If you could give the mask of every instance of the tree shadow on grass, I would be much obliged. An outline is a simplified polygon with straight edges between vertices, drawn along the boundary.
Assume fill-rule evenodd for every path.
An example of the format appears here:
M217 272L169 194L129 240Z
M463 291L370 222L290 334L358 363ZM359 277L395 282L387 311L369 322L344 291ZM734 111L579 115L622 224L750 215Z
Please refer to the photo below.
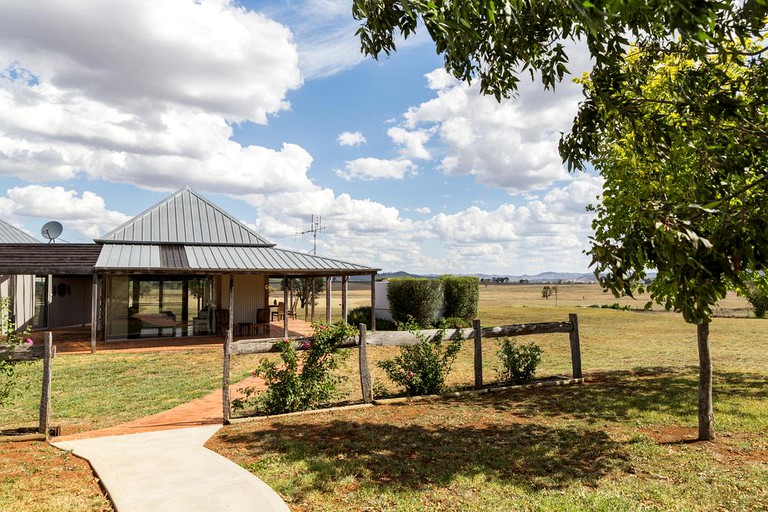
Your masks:
M599 421L638 420L645 414L668 415L672 421L686 421L697 415L698 385L698 370L695 366L682 369L656 368L639 368L632 371L613 372L593 375L585 385L537 390L527 393L516 392L502 393L492 398L493 407L499 411L512 411L526 416L541 415L549 417L576 417L588 420ZM768 400L768 376L754 373L728 372L715 372L714 401L716 408L726 397L738 400Z
M444 487L457 478L482 476L485 481L501 481L529 490L562 488L575 482L594 486L606 473L629 468L628 458L621 444L614 441L603 431L555 428L533 423L512 423L481 426L451 426L397 425L398 411L392 411L392 417L384 422L336 420L301 424L277 423L269 428L251 432L221 433L220 437L225 445L255 458L279 456L283 461L302 462L302 474L312 482L296 492L303 494L313 490L332 491L334 485L351 476L362 486L380 490L415 489L432 486ZM258 463L249 468L259 475Z

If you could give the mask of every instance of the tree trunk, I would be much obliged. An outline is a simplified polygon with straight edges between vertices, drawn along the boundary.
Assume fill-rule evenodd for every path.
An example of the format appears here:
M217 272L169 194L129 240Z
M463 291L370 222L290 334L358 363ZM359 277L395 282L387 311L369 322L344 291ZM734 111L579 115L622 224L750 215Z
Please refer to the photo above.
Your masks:
M699 416L698 420L699 430L698 440L702 441L715 441L715 436L712 393L712 368L709 337L709 322L697 323L699 362L699 387L698 394Z

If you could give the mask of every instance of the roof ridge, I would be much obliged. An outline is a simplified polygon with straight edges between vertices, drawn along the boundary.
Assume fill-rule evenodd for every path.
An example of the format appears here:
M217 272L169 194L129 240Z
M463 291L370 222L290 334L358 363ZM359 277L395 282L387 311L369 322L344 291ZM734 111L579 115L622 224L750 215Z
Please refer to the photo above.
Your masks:
M171 204L179 197L188 196L190 204L196 201L213 211L215 215L219 215L228 222L246 233L238 236L242 239L252 239L245 242L240 242L238 245L275 246L273 244L222 208L188 186L185 186L172 194L143 211L103 236L93 240L98 243L207 243L214 245L221 243L228 243L233 244L238 243L231 240L213 240L209 242L198 240L163 240L159 237L155 239L127 239L124 234L131 226L135 226L154 214L162 215L161 211L163 207L167 207L169 212L172 210ZM219 233L217 229L213 238L227 237L226 233ZM183 216L191 219L191 212L184 211ZM122 232L123 236L119 237Z

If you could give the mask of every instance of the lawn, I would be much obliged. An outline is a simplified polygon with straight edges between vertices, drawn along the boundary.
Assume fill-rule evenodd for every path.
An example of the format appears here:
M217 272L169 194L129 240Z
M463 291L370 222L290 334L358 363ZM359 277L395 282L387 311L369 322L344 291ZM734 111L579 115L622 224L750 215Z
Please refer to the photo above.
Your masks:
M696 434L696 330L677 315L664 312L643 313L584 307L617 302L641 309L645 300L615 299L593 286L559 286L557 302L541 299L541 285L482 287L479 317L485 326L540 321L566 320L570 311L579 314L584 372L591 380L583 386L449 400L227 426L211 446L237 461L275 487L295 510L422 510L428 505L436 510L675 509L767 509L768 463L766 395L768 391L768 321L747 318L746 301L734 296L725 300L712 326L716 423L720 436L716 444L686 443ZM106 427L164 410L210 392L220 385L221 351L199 350L129 354L61 355L53 361L53 423L70 432ZM73 469L77 460L40 443L0 444L0 502L35 495L39 504L10 501L13 510L110 510L90 473ZM21 366L18 392L9 406L0 410L0 428L32 425L36 421L40 363ZM528 336L544 349L539 375L569 374L568 335ZM458 357L448 383L457 387L472 383L472 349L468 342ZM355 352L343 369L350 377L344 388L349 399L360 396ZM233 358L233 381L245 377L257 363L259 355ZM487 340L484 351L486 382L495 379L495 341ZM373 362L393 355L397 348L369 348ZM363 303L370 293L368 288L351 291L350 303ZM374 364L374 380L394 391ZM13 472L20 457L30 462ZM63 474L72 485L59 486Z

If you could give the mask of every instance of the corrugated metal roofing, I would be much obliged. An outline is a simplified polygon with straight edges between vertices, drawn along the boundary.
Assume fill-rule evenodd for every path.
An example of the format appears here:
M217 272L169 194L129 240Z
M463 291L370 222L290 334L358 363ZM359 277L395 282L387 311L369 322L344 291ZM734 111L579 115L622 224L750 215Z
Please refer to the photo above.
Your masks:
M275 246L226 212L189 188L185 187L132 219L96 241L127 244L166 244L248 246Z
M17 244L40 243L40 241L27 234L15 227L0 219L0 243L5 244Z
M189 264L186 269L180 268L178 259L162 261L160 245L143 245L105 244L96 265L96 270L178 270L201 271L265 271L279 273L311 273L336 272L350 274L367 274L374 273L379 269L333 259L269 247L239 246L210 246L190 245L182 246Z
M103 248L96 244L75 244L53 243L48 244L36 243L26 243L24 244L0 244L0 275L7 274L75 274L80 275L91 274Z

